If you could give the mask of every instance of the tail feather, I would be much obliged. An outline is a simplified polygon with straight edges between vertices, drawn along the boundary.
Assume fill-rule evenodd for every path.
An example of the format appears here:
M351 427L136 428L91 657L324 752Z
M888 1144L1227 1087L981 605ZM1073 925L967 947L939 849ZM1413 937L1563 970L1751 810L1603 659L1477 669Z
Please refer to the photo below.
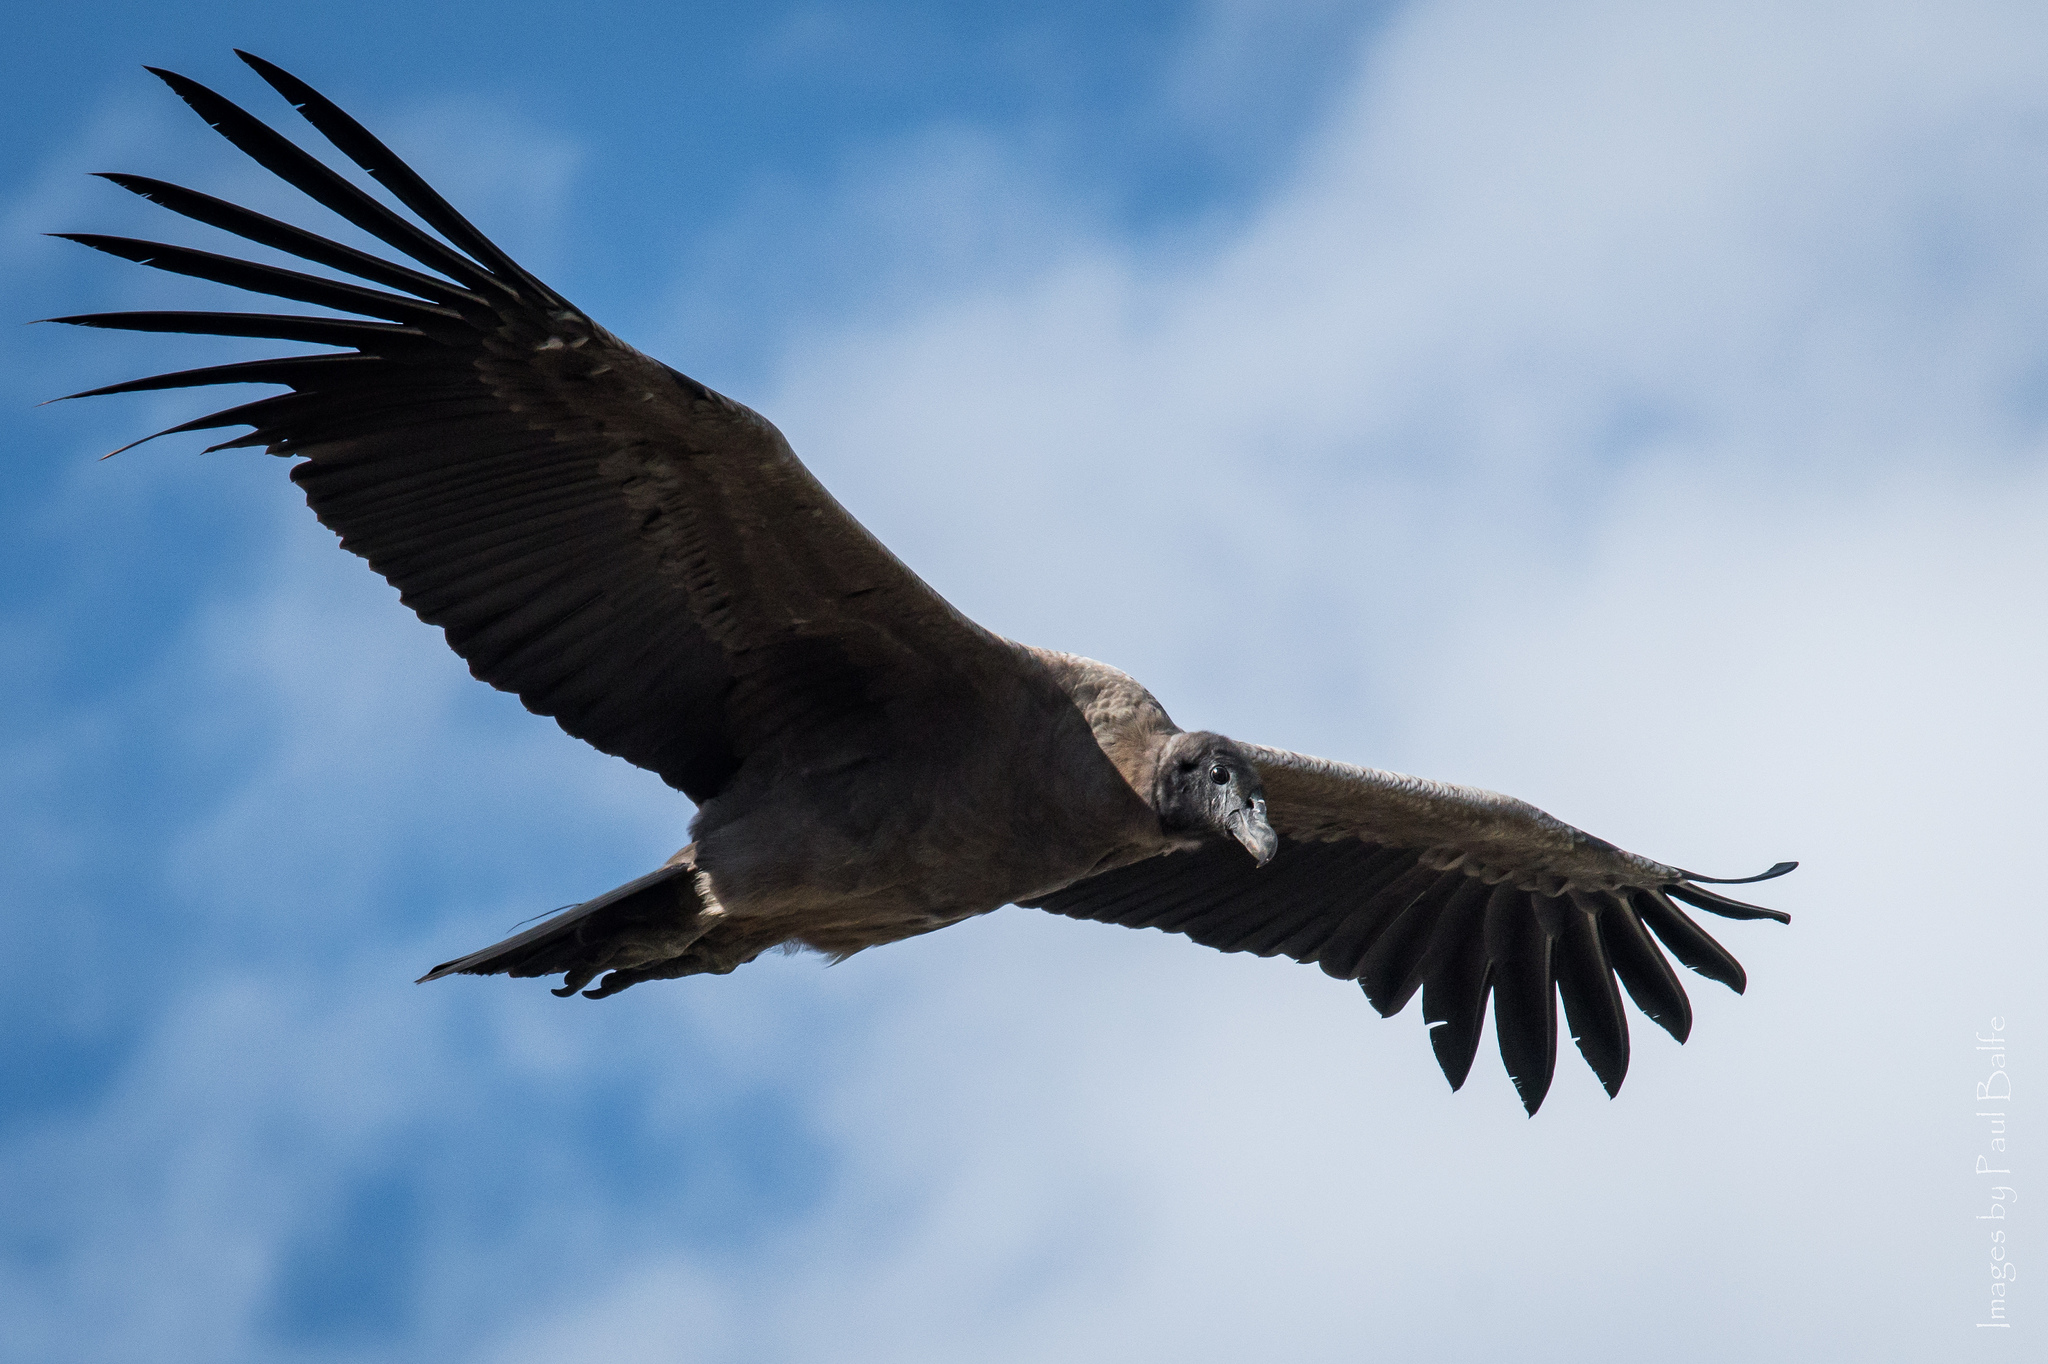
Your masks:
M692 862L681 859L567 910L538 925L483 949L441 964L418 979L422 983L453 974L539 976L564 973L564 986L553 992L566 997L606 970L630 971L635 978L656 978L651 972L683 958L712 921L697 891Z

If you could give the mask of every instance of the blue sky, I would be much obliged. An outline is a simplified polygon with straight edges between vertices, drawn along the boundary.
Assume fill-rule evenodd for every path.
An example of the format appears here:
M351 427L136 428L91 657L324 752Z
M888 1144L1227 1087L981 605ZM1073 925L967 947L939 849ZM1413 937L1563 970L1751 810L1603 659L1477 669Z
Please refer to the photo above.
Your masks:
M10 316L239 302L35 235L77 229L207 240L85 173L151 173L325 228L138 68L179 69L299 132L230 47L277 60L351 109L541 275L630 341L768 413L838 496L950 598L996 630L1130 669L1189 727L1509 791L1648 856L1733 875L1801 857L1771 898L1795 923L1720 925L1752 981L1741 1001L1701 980L1683 1050L1638 1021L1629 1083L1613 1103L1573 1060L1532 1122L1487 1048L1462 1094L1446 1092L1415 1009L1389 1023L1319 972L1016 910L830 967L801 956L589 1003L503 980L410 984L423 967L648 869L684 841L686 803L482 686L309 516L275 460L166 440L100 464L95 455L200 410L189 393L34 407L42 398L234 351L158 338L0 327L0 391L12 405L0 513L0 900L19 982L0 998L0 1356L27 1360L1320 1359L2024 1357L2026 1328L1985 1333L1973 1032L2003 1017L2026 1067L2046 944L2035 880L2048 656L2048 23L2029 5L1279 5L650 7L436 6L74 6L2 51L10 134L0 151L0 283Z

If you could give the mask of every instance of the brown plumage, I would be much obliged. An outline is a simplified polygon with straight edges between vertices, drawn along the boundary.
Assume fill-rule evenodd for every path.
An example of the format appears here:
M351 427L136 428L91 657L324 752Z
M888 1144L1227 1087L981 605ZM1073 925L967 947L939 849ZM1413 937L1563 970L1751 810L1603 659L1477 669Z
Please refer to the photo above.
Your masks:
M107 178L174 211L353 278L353 283L166 245L84 234L70 239L145 264L358 316L125 312L55 319L79 325L293 340L338 346L338 353L247 362L114 384L91 394L254 381L289 389L169 429L253 428L222 444L299 458L292 472L313 510L486 680L599 749L650 770L698 804L691 843L662 869L428 974L551 975L598 999L645 980L728 971L779 945L844 956L1014 903L1136 927L1159 927L1226 951L1282 954L1353 981L1389 1016L1420 992L1438 1059L1455 1089L1469 1073L1490 998L1503 1060L1532 1114L1554 1067L1558 999L1580 1049L1611 1095L1629 1061L1621 991L1682 1042L1691 1026L1687 998L1656 940L1692 969L1742 991L1743 969L1672 901L1735 918L1787 917L1720 897L1690 873L1623 852L1513 799L1180 731L1144 688L1114 668L993 636L939 598L835 502L766 419L625 345L510 260L355 121L285 71L241 53L260 76L432 231L422 229L203 85L157 71L204 119L260 163L425 269L399 265L192 191L136 175Z

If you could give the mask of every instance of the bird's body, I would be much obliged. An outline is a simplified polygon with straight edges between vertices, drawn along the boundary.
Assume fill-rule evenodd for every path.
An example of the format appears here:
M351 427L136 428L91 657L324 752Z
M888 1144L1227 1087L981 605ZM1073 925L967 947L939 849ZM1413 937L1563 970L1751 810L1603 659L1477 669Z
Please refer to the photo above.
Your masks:
M747 759L726 789L703 804L693 824L689 861L705 875L699 893L735 920L772 922L787 929L763 947L787 940L838 955L945 926L1032 895L1049 893L1103 868L1165 852L1172 843L1138 790L1095 739L1095 724L1119 734L1118 721L1139 710L1158 727L1169 723L1155 701L1121 673L1086 661L1012 645L1007 667L949 706L907 712L871 733L855 728L838 744L791 753L772 748ZM1125 745L1132 776L1145 776L1158 747ZM962 857L962 849L1001 847L998 857Z
M1579 1048L1613 1094L1629 1062L1620 990L1682 1042L1690 1005L1651 933L1692 968L1742 990L1743 970L1672 899L1734 918L1785 917L1723 898L1691 873L1624 852L1513 799L1182 731L1141 684L1110 666L1001 639L950 607L838 505L765 418L629 347L519 267L352 119L289 74L243 54L265 80L432 230L423 230L203 85L158 72L208 122L266 167L425 268L403 266L187 189L127 174L107 178L184 215L340 273L339 280L162 244L88 235L73 240L154 266L355 316L129 312L60 319L80 325L282 339L342 348L132 381L93 393L251 382L290 389L171 429L254 428L216 448L255 446L302 459L291 471L314 511L485 679L598 748L648 769L697 803L691 842L666 867L428 974L564 975L562 990L602 997L649 979L728 971L779 945L845 956L1015 903L1130 926L1156 926L1225 950L1287 955L1359 984L1390 1015L1421 991L1439 1061L1455 1088L1466 1078L1491 998L1503 1059L1531 1113L1551 1081L1560 998Z
M605 969L625 972L605 992L654 976L728 971L773 947L789 945L841 956L947 926L1197 842L1166 830L1148 800L1164 750L1180 732L1150 693L1126 675L1093 660L1006 644L1004 663L949 706L843 727L829 743L810 742L797 754L775 746L749 757L721 792L703 803L691 828L694 841L671 858L668 876L633 892L639 899L581 906L535 931L438 968L428 977L496 967L524 975L567 973L566 993ZM647 942L614 926L651 910L658 925Z

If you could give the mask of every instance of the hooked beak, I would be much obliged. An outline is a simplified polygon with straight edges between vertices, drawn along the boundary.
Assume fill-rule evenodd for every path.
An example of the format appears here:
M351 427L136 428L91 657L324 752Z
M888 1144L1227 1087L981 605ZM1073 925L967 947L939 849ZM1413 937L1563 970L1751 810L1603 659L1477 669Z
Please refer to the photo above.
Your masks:
M1225 817L1226 829L1251 853L1260 867L1269 862L1277 851L1278 837L1267 821L1265 799L1257 798L1248 807L1233 811Z

